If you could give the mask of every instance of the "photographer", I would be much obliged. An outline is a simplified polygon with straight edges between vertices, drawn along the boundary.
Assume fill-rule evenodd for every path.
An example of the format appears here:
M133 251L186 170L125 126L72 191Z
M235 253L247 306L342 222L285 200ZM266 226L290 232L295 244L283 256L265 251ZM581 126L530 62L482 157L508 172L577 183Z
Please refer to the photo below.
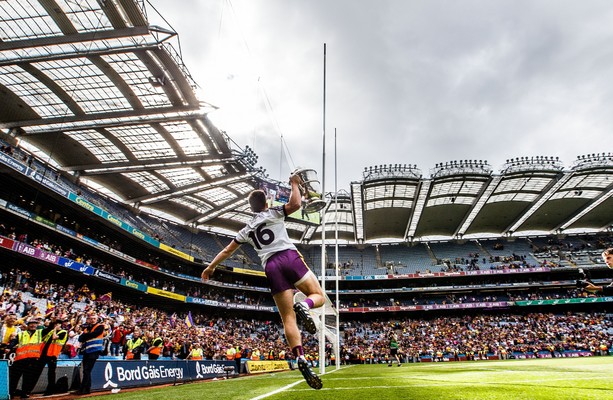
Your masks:
M583 281L585 285L583 290L593 293L601 293L605 295L613 295L613 281L609 285L605 285L599 286L593 283L588 281ZM613 268L613 246L612 248L608 248L602 253L602 257L608 268Z

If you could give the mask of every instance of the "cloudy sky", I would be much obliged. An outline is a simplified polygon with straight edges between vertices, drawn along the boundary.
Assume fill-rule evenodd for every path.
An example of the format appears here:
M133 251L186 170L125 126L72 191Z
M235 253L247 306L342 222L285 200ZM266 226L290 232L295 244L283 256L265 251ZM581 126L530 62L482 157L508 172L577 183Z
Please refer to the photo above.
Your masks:
M183 60L196 82L202 87L201 98L221 108L210 116L241 147L251 145L259 156L259 165L266 168L271 178L284 180L295 166L315 168L322 177L323 130L324 42L326 46L326 191L334 191L334 131L337 130L338 189L348 189L351 181L361 180L364 167L382 164L416 164L427 178L437 162L468 159L487 159L496 174L508 158L542 155L559 157L569 169L578 155L612 151L611 138L613 131L613 2L606 0L483 0L477 1L433 0L149 0L179 35ZM162 21L149 9L150 22L162 25Z

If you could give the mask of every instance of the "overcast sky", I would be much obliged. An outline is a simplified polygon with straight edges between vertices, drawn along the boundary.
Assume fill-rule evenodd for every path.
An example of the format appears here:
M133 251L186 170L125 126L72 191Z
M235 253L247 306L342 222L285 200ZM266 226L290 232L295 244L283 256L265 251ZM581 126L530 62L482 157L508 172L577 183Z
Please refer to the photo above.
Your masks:
M338 189L349 190L349 182L361 180L364 167L382 164L416 164L427 178L436 163L464 159L486 159L498 174L506 159L523 156L558 156L569 169L578 155L612 151L613 109L613 2L606 0L453 1L367 0L149 0L179 35L183 59L196 82L202 87L201 98L221 108L210 116L241 147L251 145L259 156L259 165L266 168L271 178L285 180L295 166L315 168L322 180L324 64L323 49L326 42L326 191L334 191L334 129L337 134ZM150 22L162 25L149 7Z

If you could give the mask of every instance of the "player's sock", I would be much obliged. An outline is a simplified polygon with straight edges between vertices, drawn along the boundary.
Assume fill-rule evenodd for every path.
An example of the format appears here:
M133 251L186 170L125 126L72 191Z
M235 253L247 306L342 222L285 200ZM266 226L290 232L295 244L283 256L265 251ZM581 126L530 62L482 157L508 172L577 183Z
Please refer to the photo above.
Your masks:
M299 358L300 356L304 357L304 353L303 348L301 345L299 345L292 348L292 352L296 358Z

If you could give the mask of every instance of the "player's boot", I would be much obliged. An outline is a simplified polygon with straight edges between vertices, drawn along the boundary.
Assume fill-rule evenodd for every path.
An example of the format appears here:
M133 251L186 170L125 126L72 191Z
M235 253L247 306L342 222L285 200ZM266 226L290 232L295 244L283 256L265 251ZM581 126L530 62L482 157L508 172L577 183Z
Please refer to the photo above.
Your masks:
M300 357L297 360L298 368L302 374L307 383L310 387L318 390L322 388L323 384L321 380L317 375L309 366L307 361L304 358Z
M294 304L294 310L298 318L306 331L312 334L316 334L316 326L314 321L309 311L307 304L303 302L298 302Z

